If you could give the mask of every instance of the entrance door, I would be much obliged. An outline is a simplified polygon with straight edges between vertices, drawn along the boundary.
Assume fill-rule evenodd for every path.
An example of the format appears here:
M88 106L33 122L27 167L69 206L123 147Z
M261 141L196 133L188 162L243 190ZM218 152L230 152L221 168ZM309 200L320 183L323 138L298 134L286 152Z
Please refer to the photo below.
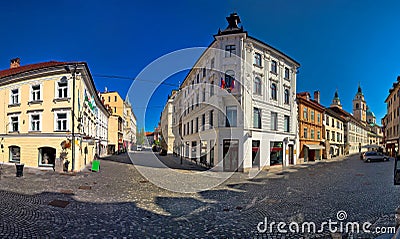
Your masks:
M224 171L238 171L238 148L239 140L223 140L223 165Z
M260 141L258 140L253 140L252 143L252 167L255 168L259 168L260 166Z
M309 150L309 160L311 161L315 161L315 150Z
M289 145L288 147L289 151L289 164L294 164L294 147L293 145Z

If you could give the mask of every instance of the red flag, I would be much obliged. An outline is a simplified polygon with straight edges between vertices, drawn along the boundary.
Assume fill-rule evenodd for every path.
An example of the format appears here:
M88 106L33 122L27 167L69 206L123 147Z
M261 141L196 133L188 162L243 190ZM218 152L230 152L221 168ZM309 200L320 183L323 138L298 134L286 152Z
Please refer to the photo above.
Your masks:
M234 87L234 80L232 77L231 82L230 89L231 91Z
M221 88L225 88L225 82L221 76L221 86L220 84Z

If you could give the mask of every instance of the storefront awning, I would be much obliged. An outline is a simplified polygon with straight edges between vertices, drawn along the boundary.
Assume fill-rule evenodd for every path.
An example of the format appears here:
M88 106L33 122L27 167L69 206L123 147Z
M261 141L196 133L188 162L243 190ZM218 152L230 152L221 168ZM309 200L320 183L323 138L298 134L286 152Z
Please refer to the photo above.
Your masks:
M304 144L304 146L305 146L311 150L313 150L324 149L325 147L320 145L308 144Z

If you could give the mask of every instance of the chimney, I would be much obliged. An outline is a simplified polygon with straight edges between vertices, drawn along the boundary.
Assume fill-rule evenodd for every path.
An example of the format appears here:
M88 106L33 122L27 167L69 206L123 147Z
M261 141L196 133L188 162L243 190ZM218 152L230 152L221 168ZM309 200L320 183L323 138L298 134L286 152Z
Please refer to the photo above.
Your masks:
M320 103L320 93L317 89L317 91L314 91L314 101L317 101L315 102Z
M20 58L13 58L15 59L11 59L10 62L10 69L20 67Z

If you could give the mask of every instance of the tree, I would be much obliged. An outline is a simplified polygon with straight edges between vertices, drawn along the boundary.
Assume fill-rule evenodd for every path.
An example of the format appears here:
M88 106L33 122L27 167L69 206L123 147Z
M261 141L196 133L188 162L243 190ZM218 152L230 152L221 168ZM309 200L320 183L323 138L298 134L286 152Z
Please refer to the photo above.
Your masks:
M143 145L145 141L145 133L144 128L142 128L138 130L137 133L137 144L139 145Z

